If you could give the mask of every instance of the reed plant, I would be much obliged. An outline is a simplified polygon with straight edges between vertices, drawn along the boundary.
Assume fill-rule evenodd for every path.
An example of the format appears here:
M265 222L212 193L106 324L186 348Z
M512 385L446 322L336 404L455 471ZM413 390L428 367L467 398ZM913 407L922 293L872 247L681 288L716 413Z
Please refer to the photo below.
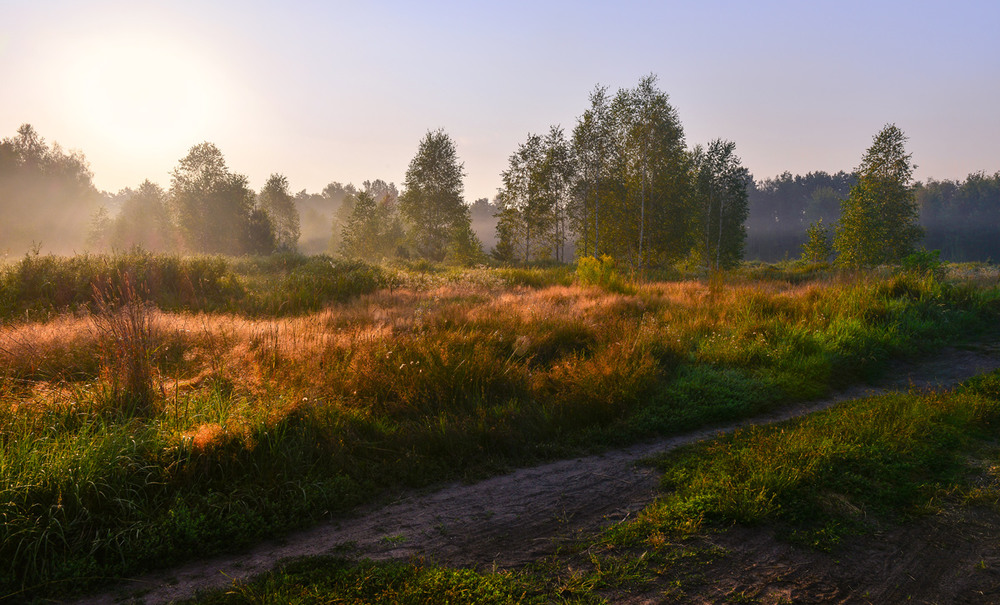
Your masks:
M95 310L92 315L94 327L101 347L100 354L102 368L100 384L104 388L106 403L115 411L125 411L129 415L148 415L154 402L154 387L155 373L152 361L154 347L152 321L146 302L137 290L134 278L130 274L120 275L117 286L109 282L102 287L95 284L94 289Z

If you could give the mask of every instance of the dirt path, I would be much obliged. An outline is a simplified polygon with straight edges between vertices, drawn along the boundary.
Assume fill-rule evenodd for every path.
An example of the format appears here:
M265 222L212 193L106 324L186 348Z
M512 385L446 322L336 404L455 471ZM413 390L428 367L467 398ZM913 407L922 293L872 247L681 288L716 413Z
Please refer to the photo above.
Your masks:
M408 496L387 506L360 511L356 517L326 524L291 535L278 542L263 543L248 552L205 559L124 582L116 590L77 602L81 605L109 604L133 597L135 603L160 604L193 596L199 590L227 586L233 581L272 569L281 558L328 554L350 544L350 555L380 560L423 556L437 563L460 566L517 566L553 552L560 543L619 520L645 507L656 495L657 478L653 470L635 465L639 459L749 424L776 422L823 409L838 402L892 389L946 387L979 373L1000 368L1000 348L986 347L975 350L949 349L931 361L896 364L888 374L889 378L877 387L854 387L826 400L788 407L764 416L597 455L561 461L516 471L469 485L452 484L433 493Z

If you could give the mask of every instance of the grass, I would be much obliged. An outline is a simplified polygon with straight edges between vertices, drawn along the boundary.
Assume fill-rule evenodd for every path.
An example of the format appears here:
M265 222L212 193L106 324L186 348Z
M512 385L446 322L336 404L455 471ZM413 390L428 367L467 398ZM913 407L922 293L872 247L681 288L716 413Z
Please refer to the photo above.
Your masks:
M635 284L627 293L565 283L565 268L415 272L405 267L345 269L343 284L313 298L309 278L323 281L326 259L281 259L224 261L218 283L237 284L242 294L228 302L199 303L179 310L145 308L150 330L140 353L148 356L153 401L134 414L107 402L107 364L98 353L107 338L82 307L57 314L52 303L0 328L0 562L0 595L30 589L42 594L184 559L192 552L218 552L272 536L407 488L488 474L515 465L620 444L756 413L790 399L815 397L841 385L873 377L893 357L918 355L996 322L997 291L910 275L846 279L825 274L810 280L741 277ZM302 301L281 308L260 302L271 285L283 283L303 270ZM379 275L384 286L368 292L364 275ZM143 257L141 267L167 265L175 260ZM150 286L150 299L168 301L162 290ZM129 264L131 275L147 275Z

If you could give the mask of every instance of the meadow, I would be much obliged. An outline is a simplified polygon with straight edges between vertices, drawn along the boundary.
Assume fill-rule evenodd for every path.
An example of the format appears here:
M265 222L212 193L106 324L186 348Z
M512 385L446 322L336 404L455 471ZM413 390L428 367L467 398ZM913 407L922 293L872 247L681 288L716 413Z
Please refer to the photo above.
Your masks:
M250 544L413 488L492 474L511 467L606 448L755 414L789 402L817 398L841 386L876 379L892 359L918 357L996 326L1000 303L996 272L987 266L952 266L947 275L918 270L844 274L823 265L748 265L738 271L707 277L677 273L637 282L602 266L457 269L425 264L374 266L292 254L270 258L185 258L135 253L121 256L27 257L0 272L0 517L0 596L56 595L99 585L116 577ZM657 535L695 501L702 520L738 517L744 509L770 519L759 503L717 503L701 493L647 517L645 535ZM452 572L419 570L444 583ZM407 566L378 575L416 573Z

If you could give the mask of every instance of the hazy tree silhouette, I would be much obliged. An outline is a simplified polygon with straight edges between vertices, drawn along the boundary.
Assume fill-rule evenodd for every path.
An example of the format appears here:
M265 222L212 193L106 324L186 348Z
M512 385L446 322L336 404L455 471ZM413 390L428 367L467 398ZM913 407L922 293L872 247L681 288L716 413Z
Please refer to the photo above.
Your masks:
M136 247L158 252L168 251L174 248L174 232L168 209L168 198L166 192L158 185L146 180L137 189L128 191L119 214L110 224L107 243L113 249L125 249Z
M378 179L374 181L364 181L363 190L352 196L353 203L342 223L338 249L339 253L345 257L376 261L395 256L403 242L404 233L397 207L399 194L394 184Z
M68 253L83 247L86 234L85 224L98 207L99 195L92 183L92 175L84 156L78 152L66 152L57 144L49 146L41 135L29 124L24 124L18 128L17 136L5 138L0 142L0 215L4 216L0 224L0 252L7 251L17 253L27 251L35 244L43 244L49 250Z
M267 216L272 224L275 243L278 250L295 251L300 235L300 217L292 196L289 191L289 185L287 177L279 174L272 174L262 189L258 197L258 205Z
M233 254L250 252L265 253L273 250L273 224L269 229L265 228L269 222L265 212L254 216L256 195L249 187L247 177L230 172L220 151L214 144L206 142L193 146L172 173L170 196L178 229L185 248L191 252Z

